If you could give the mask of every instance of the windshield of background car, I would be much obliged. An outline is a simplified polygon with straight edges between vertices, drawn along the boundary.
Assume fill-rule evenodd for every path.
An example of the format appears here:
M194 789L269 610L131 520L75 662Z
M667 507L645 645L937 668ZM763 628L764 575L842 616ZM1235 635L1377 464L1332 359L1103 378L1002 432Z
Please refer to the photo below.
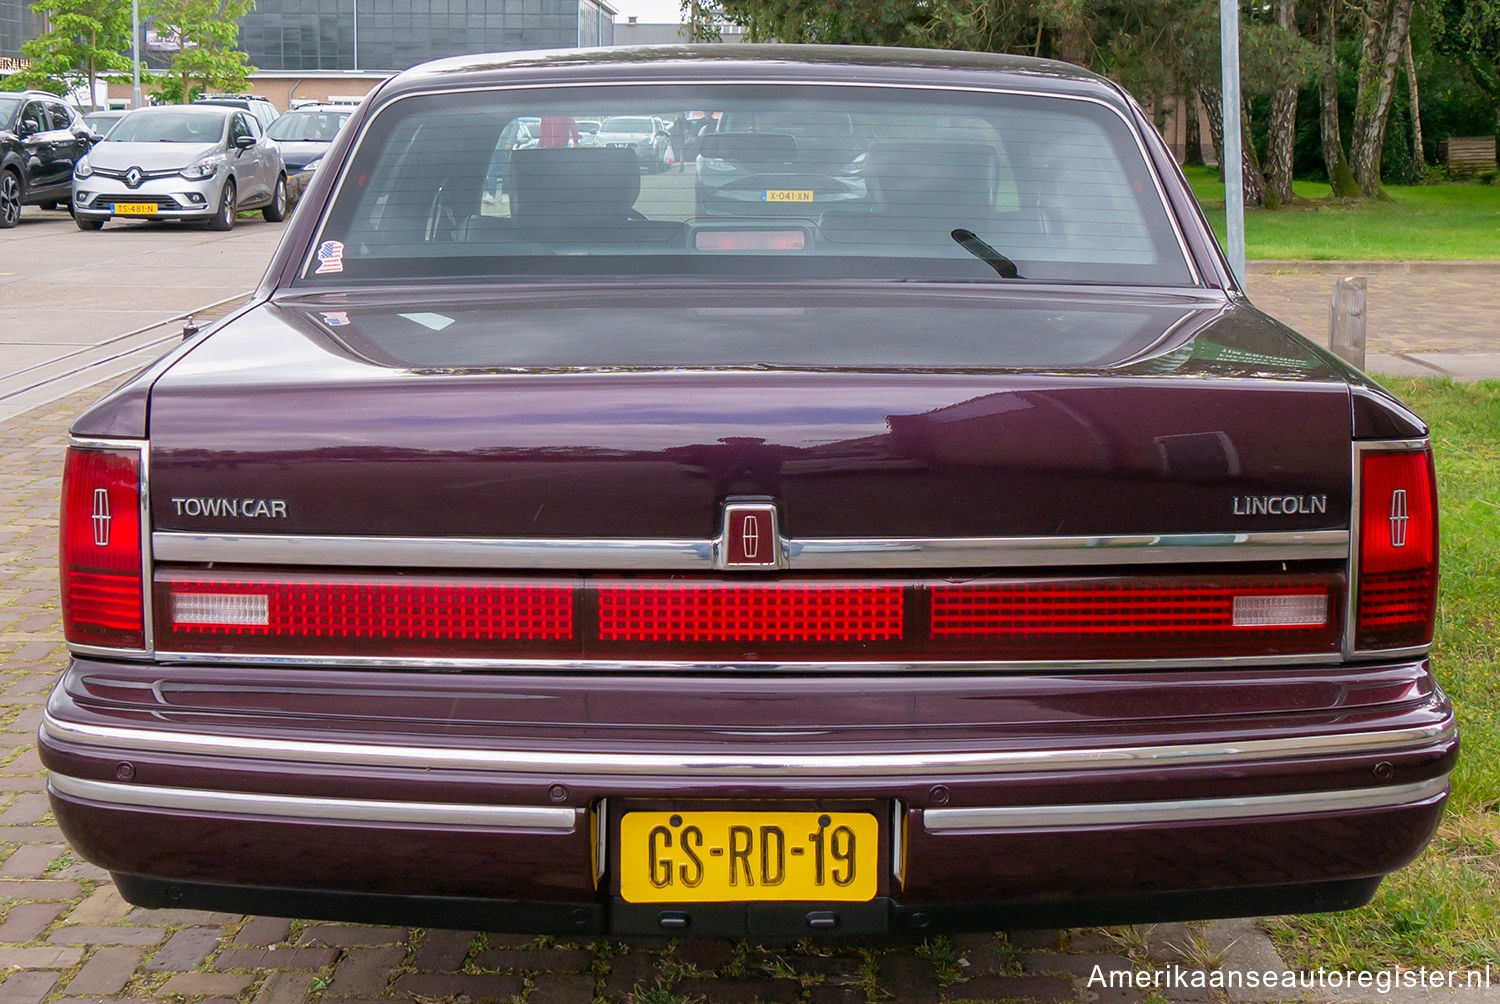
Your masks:
M282 115L266 128L266 133L271 139L287 142L331 142L351 113L343 112L294 111Z
M181 108L124 116L110 131L106 141L126 143L156 142L198 144L217 143L223 137L226 115L216 111L203 111Z
M889 87L727 85L719 84L428 93L394 101L372 117L342 172L302 269L299 285L395 284L508 279L710 278L743 281L841 278L987 282L1033 281L1158 286L1194 285L1194 274L1138 137L1121 112L1098 100L1050 95ZM689 114L717 121L697 134L681 163L620 133ZM602 120L599 137L577 147L570 128L543 130L541 144L513 145L517 121Z

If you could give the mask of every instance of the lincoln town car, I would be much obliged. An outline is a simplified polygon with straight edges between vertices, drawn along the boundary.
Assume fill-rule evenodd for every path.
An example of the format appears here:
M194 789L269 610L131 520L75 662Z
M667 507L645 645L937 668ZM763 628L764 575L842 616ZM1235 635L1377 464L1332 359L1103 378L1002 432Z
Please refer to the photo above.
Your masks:
M139 905L564 934L843 936L1351 909L1424 849L1442 813L1459 747L1452 709L1429 664L1437 583L1437 504L1428 427L1381 386L1248 303L1150 118L1115 83L1066 64L987 54L739 45L475 55L416 66L379 85L332 144L252 299L98 401L70 429L61 508L61 594L71 660L49 698L39 736L55 818L73 847ZM643 174L635 149L569 143L500 150L516 123L685 116L716 121L682 171Z

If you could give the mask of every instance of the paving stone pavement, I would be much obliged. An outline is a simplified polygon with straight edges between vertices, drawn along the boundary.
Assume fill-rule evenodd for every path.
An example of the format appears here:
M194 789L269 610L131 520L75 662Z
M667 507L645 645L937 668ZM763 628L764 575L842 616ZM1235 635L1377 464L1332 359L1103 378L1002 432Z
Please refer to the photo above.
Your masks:
M1225 953L1225 968L1282 969L1263 931L1247 920L1117 931L1022 931L914 941L888 939L767 945L731 940L607 939L583 942L476 932L377 927L132 907L120 898L106 873L73 857L48 811L34 737L48 689L65 660L55 582L56 518L63 445L68 424L101 390L96 387L0 422L0 1004L200 1002L206 1004L352 1004L377 1001L425 1004L568 1004L794 1002L801 1004L1023 1000L1141 1004L1142 989L1096 986L1095 973L1181 965L1193 954L1182 946L1206 943ZM1464 274L1456 287L1397 272L1371 282L1371 351L1414 354L1435 346L1472 356L1500 349L1500 266ZM1324 329L1331 274L1314 269L1269 269L1249 282L1256 301L1313 336ZM1500 973L1492 989L1453 995L1366 995L1364 1000L1442 1004L1500 1004ZM1208 1002L1206 990L1163 992L1168 1001ZM1242 1001L1299 998L1304 993L1241 994L1229 996ZM1396 321L1385 304L1389 293L1413 303ZM1426 340L1413 336L1419 320L1433 320Z

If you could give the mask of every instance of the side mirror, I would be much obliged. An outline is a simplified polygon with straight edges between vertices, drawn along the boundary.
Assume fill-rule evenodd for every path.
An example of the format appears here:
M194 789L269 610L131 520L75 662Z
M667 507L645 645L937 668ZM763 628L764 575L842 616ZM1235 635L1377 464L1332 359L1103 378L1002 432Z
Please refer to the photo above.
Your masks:
M24 138L38 132L40 128L37 120L25 119L20 123L20 136Z
M241 150L247 150L253 148L256 144L256 138L247 134L236 137L234 145Z

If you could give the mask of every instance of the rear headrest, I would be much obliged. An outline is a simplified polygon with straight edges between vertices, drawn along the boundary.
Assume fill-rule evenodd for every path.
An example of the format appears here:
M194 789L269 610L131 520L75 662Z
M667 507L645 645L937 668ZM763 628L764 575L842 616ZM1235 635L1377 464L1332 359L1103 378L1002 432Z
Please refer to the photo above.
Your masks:
M876 143L866 156L865 174L871 195L882 211L903 215L945 215L952 208L990 210L994 209L999 171L999 157L994 147L984 143L952 142L948 143Z
M583 147L579 148L539 148L513 151L506 181L512 217L534 223L558 220L570 223L592 222L611 223L625 220L640 192L640 173L638 159L633 149Z

